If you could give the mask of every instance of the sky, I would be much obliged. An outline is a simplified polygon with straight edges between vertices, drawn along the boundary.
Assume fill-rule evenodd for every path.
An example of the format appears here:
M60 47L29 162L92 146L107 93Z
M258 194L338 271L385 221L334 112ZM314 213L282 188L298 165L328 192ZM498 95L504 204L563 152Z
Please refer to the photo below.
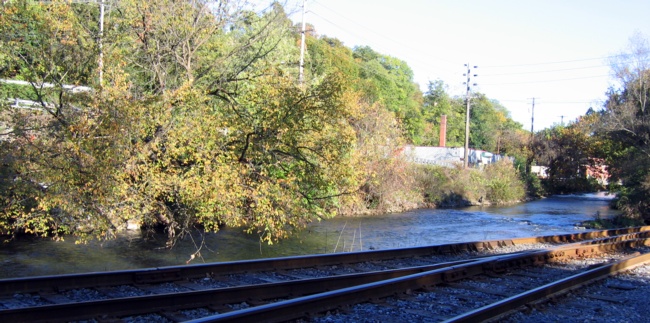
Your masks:
M611 58L629 49L631 36L640 32L646 39L650 39L650 1L646 0L527 0L306 0L305 22L313 25L317 34L340 39L346 47L369 46L379 53L395 57L406 62L414 72L414 80L425 92L430 81L441 80L445 82L451 95L465 95L466 63L471 67L470 84L477 83L471 89L499 102L509 110L512 118L522 124L524 129L530 130L532 118L535 131L557 124L574 121L591 107L600 109L607 90L618 83L611 76L610 66ZM281 0L293 21L300 22L302 18L302 0ZM269 4L271 0L256 0L262 4Z

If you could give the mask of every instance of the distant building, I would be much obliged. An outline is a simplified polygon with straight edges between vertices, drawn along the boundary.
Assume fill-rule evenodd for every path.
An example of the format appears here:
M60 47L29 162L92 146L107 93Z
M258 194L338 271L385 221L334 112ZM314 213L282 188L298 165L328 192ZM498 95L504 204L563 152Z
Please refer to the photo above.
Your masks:
M600 185L605 186L609 184L609 180L610 176L608 172L608 169L604 159L600 158L589 158L588 163L583 165L584 173L587 179L595 178Z
M464 154L464 148L462 147L455 148L447 147L413 146L407 146L402 151L406 158L415 163L420 164L436 165L450 167L463 164ZM489 164L494 163L504 158L514 159L511 157L506 157L485 151L473 149L470 149L468 155L469 155L468 164L473 167L482 167Z
M548 172L549 168L545 166L531 166L531 173L536 175L539 178L548 178Z

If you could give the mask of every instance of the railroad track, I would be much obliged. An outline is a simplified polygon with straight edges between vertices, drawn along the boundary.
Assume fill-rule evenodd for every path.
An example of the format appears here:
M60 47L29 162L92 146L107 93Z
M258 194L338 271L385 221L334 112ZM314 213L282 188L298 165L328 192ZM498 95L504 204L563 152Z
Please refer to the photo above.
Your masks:
M504 286L505 277L523 277L547 264L558 265L574 259L629 252L649 245L650 227L635 228L505 240L494 240L377 251L279 258L98 273L8 279L0 280L0 322L56 322L79 321L113 322L146 321L173 322L187 321L200 322L270 322L298 320L331 321L332 317L341 317L341 322L351 319L339 313L341 309L353 306L386 307L373 313L387 313L423 299L437 308L446 308L438 300L450 295L446 289L469 291L464 299L473 299L472 293L478 293L477 288L464 287L479 283L484 285L482 291L492 291L487 298L494 301L484 304L475 302L446 311L435 311L431 308L422 309L413 304L409 313L420 316L418 320L472 322L488 320L547 296L576 288L571 281L578 280L577 287L612 273L647 262L650 258L646 253L612 263L613 256L607 256L599 267L571 270L559 269L535 281L537 285L529 286L515 280L505 285L518 287L496 293L498 286ZM397 304L384 301L399 296Z

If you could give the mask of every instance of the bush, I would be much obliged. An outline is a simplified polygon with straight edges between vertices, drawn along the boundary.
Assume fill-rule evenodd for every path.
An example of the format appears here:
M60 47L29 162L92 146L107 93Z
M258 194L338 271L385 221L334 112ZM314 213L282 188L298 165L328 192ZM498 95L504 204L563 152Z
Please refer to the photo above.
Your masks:
M369 170L381 169L381 171L373 171L371 178L367 180L361 188L360 192L364 207L369 210L380 213L395 212L399 212L416 207L422 200L415 184L416 183L414 169L413 165L399 157L394 157L375 161L374 163L366 165ZM356 213L364 213L357 210Z
M512 162L504 159L496 163L486 166L486 167L483 173L487 186L487 199L493 203L507 203L517 201L519 201L525 197L525 186L513 166Z
M511 162L506 160L487 166L484 170L476 169L465 169L460 165L454 168L438 166L420 166L417 175L420 188L424 195L425 201L443 207L451 207L473 205L479 205L487 203L493 203L498 204L519 201L525 197L525 186Z
M485 195L482 185L480 183L481 177L476 175L477 171L472 169L466 170L459 166L453 168L449 168L440 166L420 166L418 181L426 201L442 207L450 207L465 206L475 204Z
M535 174L529 172L528 174L522 175L525 181L527 188L526 190L529 197L539 198L544 196L548 194L545 189L541 179Z

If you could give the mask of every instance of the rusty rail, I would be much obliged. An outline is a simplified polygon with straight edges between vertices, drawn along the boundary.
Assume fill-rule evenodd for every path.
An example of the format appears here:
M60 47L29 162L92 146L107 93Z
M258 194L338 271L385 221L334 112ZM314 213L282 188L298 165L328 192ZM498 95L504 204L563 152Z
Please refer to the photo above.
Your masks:
M98 313L108 313L112 316L144 314L159 311L165 311L206 306L219 306L251 300L252 294L255 299L260 300L291 296L299 296L319 293L334 289L340 289L360 284L374 282L471 262L476 260L464 260L452 262L383 271L335 276L256 285L251 285L167 294L152 295L64 304L49 305L37 307L0 310L0 322L15 322L19 321L38 322L51 322L53 318L61 322L90 319Z
M560 280L505 299L500 301L471 311L444 321L448 323L472 322L481 322L497 318L527 304L562 294L581 287L597 280L603 279L622 271L631 269L642 264L650 262L650 253L632 256L611 264L603 265L587 271Z
M548 236L467 242L408 248L328 254L262 259L180 266L174 266L107 272L1 279L0 284L0 295L11 295L15 293L47 292L65 289L123 285L135 283L152 283L204 277L208 275L220 275L245 272L301 268L319 266L347 264L378 260L418 257L472 251L478 251L519 244L542 243L563 243L580 241L590 239L605 238L623 234L637 234L650 231L650 226L627 228Z
M279 302L226 313L189 321L193 323L222 322L279 322L301 318L310 314L333 309L343 305L359 303L378 298L390 296L401 292L434 286L446 282L454 281L485 273L489 271L502 271L506 269L576 257L581 257L633 247L646 246L650 244L650 239L639 239L632 241L611 242L601 245L564 247L555 249L502 257L496 260L492 259L478 260L474 262L376 282L340 289Z

